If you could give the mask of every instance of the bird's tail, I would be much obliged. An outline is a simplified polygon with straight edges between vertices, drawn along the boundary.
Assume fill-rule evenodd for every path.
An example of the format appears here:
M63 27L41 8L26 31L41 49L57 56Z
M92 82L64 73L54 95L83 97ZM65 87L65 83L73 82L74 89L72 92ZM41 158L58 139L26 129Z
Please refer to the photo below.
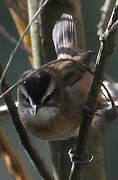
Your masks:
M70 57L70 58L74 56L75 54L76 56L77 47L77 43L76 28L74 23L73 20L72 16L68 14L64 14L60 17L62 18L57 22L56 23L53 29L53 31L52 35L55 48L56 52L58 58L66 58Z

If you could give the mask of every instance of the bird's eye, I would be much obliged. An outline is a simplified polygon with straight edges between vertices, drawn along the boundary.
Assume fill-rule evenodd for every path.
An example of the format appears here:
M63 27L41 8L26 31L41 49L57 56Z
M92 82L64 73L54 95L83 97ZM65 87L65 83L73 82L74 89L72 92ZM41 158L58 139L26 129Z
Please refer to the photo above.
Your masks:
M21 98L24 105L28 107L30 106L30 100L28 96L27 96L23 93L21 93Z

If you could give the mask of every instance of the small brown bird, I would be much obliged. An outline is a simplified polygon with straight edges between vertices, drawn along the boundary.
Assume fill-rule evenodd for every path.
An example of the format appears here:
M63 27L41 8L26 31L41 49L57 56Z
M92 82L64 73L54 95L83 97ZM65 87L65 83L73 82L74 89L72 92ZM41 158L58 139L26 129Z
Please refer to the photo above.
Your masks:
M19 85L17 92L18 101L19 103L18 108L18 112L23 125L35 135L43 139L50 140L61 140L69 138L78 135L79 129L83 114L83 104L88 94L92 78L92 76L79 62L83 63L87 67L91 68L91 65L94 53L90 51L78 53L76 30L73 20L72 16L67 14L63 14L60 20L55 24L52 35L57 57L61 61L54 64L50 65L44 69L35 73L31 74L26 80L26 81ZM25 77L30 73L35 71L35 69L32 69L25 72L21 77L21 79ZM68 59L70 58L74 60L74 61ZM98 100L98 106L99 104L99 98ZM62 60L66 59L66 61Z

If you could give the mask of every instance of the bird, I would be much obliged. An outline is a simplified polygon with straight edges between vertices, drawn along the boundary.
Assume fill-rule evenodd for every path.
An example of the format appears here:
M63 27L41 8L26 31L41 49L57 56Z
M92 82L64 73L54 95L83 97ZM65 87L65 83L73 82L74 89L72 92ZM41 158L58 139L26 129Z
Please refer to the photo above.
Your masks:
M52 37L58 61L47 66L41 70L37 70L33 68L24 72L20 79L21 80L28 76L20 85L19 84L17 89L18 109L18 113L21 121L25 128L30 131L33 135L45 140L50 141L55 141L68 139L74 137L78 136L80 126L82 121L83 113L83 106L88 94L93 76L87 69L94 70L93 61L96 54L92 51L80 51L78 48L76 27L71 14L62 14L61 18L55 24L52 33ZM97 100L97 109L101 106L102 99L100 94Z

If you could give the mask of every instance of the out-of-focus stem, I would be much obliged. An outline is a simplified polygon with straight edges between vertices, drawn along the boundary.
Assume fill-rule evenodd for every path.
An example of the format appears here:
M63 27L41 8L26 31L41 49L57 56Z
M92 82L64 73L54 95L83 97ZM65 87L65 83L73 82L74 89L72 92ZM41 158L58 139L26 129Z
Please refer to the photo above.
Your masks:
M34 63L34 68L39 68L41 64L40 63L40 42L39 27L39 21L38 16L34 21L30 29L30 34L32 46L33 62L34 62L33 65ZM39 7L39 0L29 0L27 1L28 5L28 9L29 21L30 22L32 18L38 9Z

